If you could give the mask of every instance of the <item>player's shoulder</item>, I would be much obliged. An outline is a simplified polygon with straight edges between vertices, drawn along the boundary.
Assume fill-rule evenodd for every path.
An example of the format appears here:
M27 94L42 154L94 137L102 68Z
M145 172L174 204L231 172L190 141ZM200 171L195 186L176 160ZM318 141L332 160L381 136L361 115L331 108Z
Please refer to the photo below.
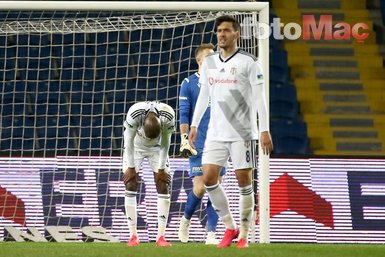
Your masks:
M214 51L216 52L210 53L203 59L206 60L210 60L214 59L214 60L219 57L220 52L218 51Z
M196 71L195 73L189 76L183 80L182 85L183 86L189 86L191 84L195 83L199 80L199 76Z
M243 58L242 59L254 62L257 62L258 60L258 58L254 55L244 50L240 49L238 52L239 56L239 58Z
M169 105L168 104L159 102L158 106L158 110L160 118L164 118L169 121L173 121L175 118L175 112L173 108Z
M212 52L208 54L207 54L205 58L209 57L210 58L215 58L215 56L219 56L220 52L219 51L216 51Z
M146 103L144 102L139 102L135 103L130 107L128 112L130 116L134 119L143 114L146 110L145 105L146 107Z

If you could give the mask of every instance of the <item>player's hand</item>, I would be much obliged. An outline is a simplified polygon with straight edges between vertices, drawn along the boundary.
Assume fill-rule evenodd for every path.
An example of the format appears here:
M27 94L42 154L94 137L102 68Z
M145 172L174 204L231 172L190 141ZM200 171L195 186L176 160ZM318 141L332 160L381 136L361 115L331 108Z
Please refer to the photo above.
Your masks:
M127 185L130 180L131 180L133 176L136 176L136 173L135 168L126 168L128 169L124 172L122 177L123 177L124 184Z
M188 138L189 143L192 148L196 149L195 144L197 136L197 128L193 126L191 127L190 128L190 132Z
M181 137L180 154L181 156L185 158L189 158L189 157L197 155L197 151L191 146L188 139L188 135L186 134L182 134Z
M159 179L165 182L167 182L167 184L171 184L172 178L170 174L164 171L166 170L162 169L158 169L158 175L157 173L158 179Z
M260 138L260 142L262 150L265 155L270 155L273 150L273 144L271 136L269 132L267 131L263 131L265 132L261 132Z

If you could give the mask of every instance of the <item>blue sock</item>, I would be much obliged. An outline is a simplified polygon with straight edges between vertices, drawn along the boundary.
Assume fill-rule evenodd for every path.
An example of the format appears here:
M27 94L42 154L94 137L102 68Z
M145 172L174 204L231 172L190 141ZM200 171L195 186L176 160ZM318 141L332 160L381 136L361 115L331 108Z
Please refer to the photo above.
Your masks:
M196 209L198 205L200 205L202 199L197 197L193 192L192 190L188 195L186 204L185 206L184 215L186 219L190 220Z
M207 228L208 232L215 232L216 230L217 225L218 221L218 215L214 209L210 200L210 198L207 203L207 205L206 209L208 217L207 224Z

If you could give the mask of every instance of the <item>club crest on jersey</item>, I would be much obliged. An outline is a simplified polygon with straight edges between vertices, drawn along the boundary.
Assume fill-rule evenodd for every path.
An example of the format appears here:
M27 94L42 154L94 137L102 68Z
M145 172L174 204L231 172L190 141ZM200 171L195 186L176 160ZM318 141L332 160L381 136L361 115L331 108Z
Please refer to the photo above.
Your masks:
M245 147L248 148L250 147L251 143L250 141L245 141L244 144Z
M232 67L230 71L231 74L233 75L237 74L237 68L236 67Z

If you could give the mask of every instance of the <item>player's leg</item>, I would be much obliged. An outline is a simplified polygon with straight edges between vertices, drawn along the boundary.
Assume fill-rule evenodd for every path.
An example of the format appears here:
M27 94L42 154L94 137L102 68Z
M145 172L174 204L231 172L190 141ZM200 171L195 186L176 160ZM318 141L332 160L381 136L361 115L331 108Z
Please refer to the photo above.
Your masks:
M213 244L218 245L219 241L216 237L216 229L219 217L214 208L212 204L210 199L209 198L206 206L207 216L208 217L207 222L207 231L206 244ZM222 166L220 173L219 183L223 182L222 181L222 177L226 174L226 168Z
M135 151L135 169L127 169L124 175L125 189L125 207L126 215L130 233L130 238L128 242L128 246L135 246L139 245L139 239L137 233L137 198L138 176L138 172L140 168L141 164L143 160L143 156Z
M171 244L166 241L164 237L168 219L170 206L170 194L171 180L169 166L169 161L167 160L166 168L161 172L158 171L159 163L159 153L157 152L152 154L148 158L150 165L154 172L154 180L156 185L157 193L157 201L158 223L158 228L157 243L156 241L157 246L171 246Z
M212 205L211 201L209 198L206 205L207 219L207 234L205 244L212 245L216 245L220 242L219 241L216 237L216 229L219 217L214 208Z
M228 200L226 195L219 181L219 177L221 169L227 161L229 156L229 152L228 143L210 141L206 141L205 145L205 150L202 158L203 178L206 190L212 203L212 204L218 215L224 223L226 227L226 231L224 236L222 240L218 245L218 247L226 247L230 245L232 241L238 234L237 226L230 212Z
M252 140L247 142L236 142L232 143L231 148L231 154L235 171L236 177L238 182L240 193L240 229L239 240L236 246L240 248L248 247L247 238L255 202L254 193L252 183L252 169L254 165L256 159L255 150L256 149L255 144Z
M189 175L193 180L193 189L189 192L185 206L184 213L181 218L178 233L179 240L184 243L187 243L189 239L189 233L190 221L192 216L195 212L197 208L201 203L202 198L204 194L204 186L203 182L201 178L202 174L201 159L201 155L196 156L189 159L190 168Z

